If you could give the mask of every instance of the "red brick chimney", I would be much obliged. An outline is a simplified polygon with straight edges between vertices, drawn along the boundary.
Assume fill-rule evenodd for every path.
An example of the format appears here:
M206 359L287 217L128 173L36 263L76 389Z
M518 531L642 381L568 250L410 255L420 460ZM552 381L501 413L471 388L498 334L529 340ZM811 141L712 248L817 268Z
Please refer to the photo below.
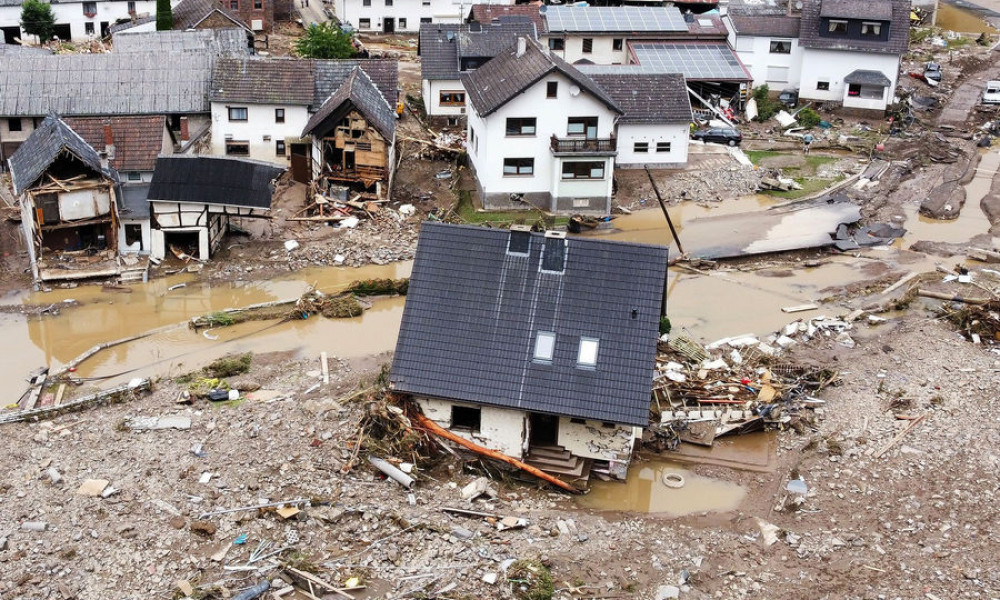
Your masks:
M115 159L115 149L113 132L110 124L104 124L104 140L105 144L104 153L107 161L111 161Z
M181 116L179 120L180 124L180 141L187 141L190 139L189 128L189 122L187 116Z

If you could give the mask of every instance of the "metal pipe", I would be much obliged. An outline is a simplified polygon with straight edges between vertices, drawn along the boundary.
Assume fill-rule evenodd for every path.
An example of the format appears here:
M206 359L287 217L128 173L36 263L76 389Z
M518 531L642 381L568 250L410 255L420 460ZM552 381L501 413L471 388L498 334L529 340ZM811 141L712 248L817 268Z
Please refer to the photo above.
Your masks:
M385 460L370 455L368 458L369 463L378 469L390 478L397 482L405 488L409 490L413 489L415 483L414 479Z

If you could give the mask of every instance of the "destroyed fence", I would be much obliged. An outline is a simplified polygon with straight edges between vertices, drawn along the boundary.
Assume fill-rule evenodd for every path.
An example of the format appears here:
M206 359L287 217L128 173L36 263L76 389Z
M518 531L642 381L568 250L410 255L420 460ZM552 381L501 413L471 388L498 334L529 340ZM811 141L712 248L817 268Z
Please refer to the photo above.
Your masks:
M79 410L93 404L98 404L102 402L119 402L128 398L134 393L149 390L152 382L148 379L139 379L104 391L98 392L57 405L40 407L6 414L0 414L0 424L10 423L54 416L68 412Z

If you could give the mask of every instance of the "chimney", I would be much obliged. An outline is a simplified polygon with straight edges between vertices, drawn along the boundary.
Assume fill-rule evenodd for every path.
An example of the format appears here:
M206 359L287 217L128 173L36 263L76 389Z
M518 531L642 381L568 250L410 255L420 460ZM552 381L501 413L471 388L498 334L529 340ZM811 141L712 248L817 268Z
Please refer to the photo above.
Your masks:
M523 37L517 37L517 46L516 55L518 58L522 57L525 53L527 49L527 39Z
M104 153L108 161L114 160L115 156L115 149L113 132L110 124L104 124L104 140L105 144Z
M190 139L189 130L189 124L187 116L181 116L179 120L179 126L180 130L179 132L181 141L187 141Z

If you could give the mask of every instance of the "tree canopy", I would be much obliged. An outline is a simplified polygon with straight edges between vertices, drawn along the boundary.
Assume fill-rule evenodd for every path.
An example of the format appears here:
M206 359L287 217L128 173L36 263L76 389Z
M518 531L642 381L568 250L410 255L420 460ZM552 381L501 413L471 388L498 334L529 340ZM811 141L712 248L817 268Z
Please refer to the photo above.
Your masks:
M354 57L356 52L351 35L343 31L336 25L331 22L326 22L319 24L312 24L306 31L303 36L295 42L295 49L298 55L305 58L326 59L344 59Z
M38 0L25 0L22 5L21 20L21 26L27 34L36 35L42 43L49 41L53 37L55 28L55 18L49 3Z
M156 7L156 30L171 30L173 27L173 17L170 4L170 0L157 0Z

